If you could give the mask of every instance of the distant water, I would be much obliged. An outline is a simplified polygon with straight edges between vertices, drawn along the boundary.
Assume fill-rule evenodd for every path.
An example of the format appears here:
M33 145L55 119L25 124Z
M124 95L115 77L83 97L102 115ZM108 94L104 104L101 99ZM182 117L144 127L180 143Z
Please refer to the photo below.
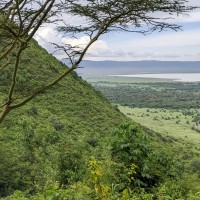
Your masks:
M200 82L200 73L170 73L168 74L137 74L121 75L109 75L111 76L126 77L130 77L147 78L152 78L167 79L171 79L176 81L187 82Z

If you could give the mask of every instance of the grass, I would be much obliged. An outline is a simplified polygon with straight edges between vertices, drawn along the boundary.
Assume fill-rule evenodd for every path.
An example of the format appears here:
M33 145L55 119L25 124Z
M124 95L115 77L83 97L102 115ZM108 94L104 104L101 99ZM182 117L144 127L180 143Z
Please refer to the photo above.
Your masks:
M199 133L194 130L192 130L192 126L196 124L192 121L192 116L185 116L182 112L182 110L177 111L177 110L165 109L161 109L139 108L132 108L121 106L119 106L119 108L122 112L128 116L136 122L141 124L157 132L178 138L184 139L185 140L189 140L197 144L200 144L200 133ZM195 110L200 111L200 108Z
M185 141L189 141L196 144L200 144L200 133L199 133L191 128L196 125L194 121L193 123L194 115L184 115L183 111L187 109L172 110L174 109L147 108L131 108L127 106L119 106L120 111L132 119L136 122L159 133L174 137L178 139L182 139ZM128 85L135 88L142 90L145 88L151 90L151 89L162 92L162 91L167 89L158 83L164 82L169 83L175 81L168 79L142 78L126 77L102 76L96 76L92 77L87 77L87 81L89 81L92 85L97 86L113 87L112 88L119 86L124 86ZM200 109L193 109L194 113L200 114ZM152 86L153 83L157 83L157 84ZM171 87L171 85L167 85L167 87ZM185 91L184 87L182 91ZM198 125L199 130L200 125Z

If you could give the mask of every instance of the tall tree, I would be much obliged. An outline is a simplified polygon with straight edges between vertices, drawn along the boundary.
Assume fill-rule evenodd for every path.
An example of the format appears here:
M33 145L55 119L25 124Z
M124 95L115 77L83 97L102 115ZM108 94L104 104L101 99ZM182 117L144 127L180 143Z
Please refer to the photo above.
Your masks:
M186 6L187 0L125 0L121 1L113 0L86 0L82 1L74 0L3 0L0 4L0 41L1 45L0 50L0 71L5 70L9 65L12 70L12 77L10 80L9 88L5 102L0 107L0 124L7 114L12 110L23 106L37 96L52 87L77 68L93 43L98 40L100 36L112 31L126 31L134 33L147 34L157 30L162 31L166 29L172 29L176 31L180 29L180 25L168 23L167 20L173 16L187 13L195 7ZM61 44L54 44L56 51L63 51L70 62L69 66L65 70L62 74L38 88L34 88L29 94L24 94L16 99L14 91L16 87L19 63L22 58L22 54L37 31L44 24L53 24L58 32L64 36L69 37L77 37L85 35L88 37L87 43L83 45ZM66 14L80 17L84 23L79 25L69 24L64 20ZM163 16L170 16L168 17L161 17Z

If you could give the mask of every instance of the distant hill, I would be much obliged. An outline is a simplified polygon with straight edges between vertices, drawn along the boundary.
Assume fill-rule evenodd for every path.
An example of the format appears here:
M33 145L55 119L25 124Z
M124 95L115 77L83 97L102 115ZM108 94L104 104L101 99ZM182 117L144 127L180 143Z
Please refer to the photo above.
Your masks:
M130 74L151 73L199 73L200 71L200 61L91 61L87 60L82 62L80 66L83 67L78 70L78 73L83 76L98 75L109 75Z

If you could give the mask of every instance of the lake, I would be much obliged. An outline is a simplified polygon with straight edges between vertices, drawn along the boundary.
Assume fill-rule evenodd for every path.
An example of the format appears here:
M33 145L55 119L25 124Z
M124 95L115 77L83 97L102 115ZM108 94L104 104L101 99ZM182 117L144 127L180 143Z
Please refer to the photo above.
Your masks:
M188 82L199 82L200 80L200 73L170 73L166 74L137 74L121 75L111 75L109 76L123 77L127 77L144 78L150 78L167 79L171 79L175 81Z

